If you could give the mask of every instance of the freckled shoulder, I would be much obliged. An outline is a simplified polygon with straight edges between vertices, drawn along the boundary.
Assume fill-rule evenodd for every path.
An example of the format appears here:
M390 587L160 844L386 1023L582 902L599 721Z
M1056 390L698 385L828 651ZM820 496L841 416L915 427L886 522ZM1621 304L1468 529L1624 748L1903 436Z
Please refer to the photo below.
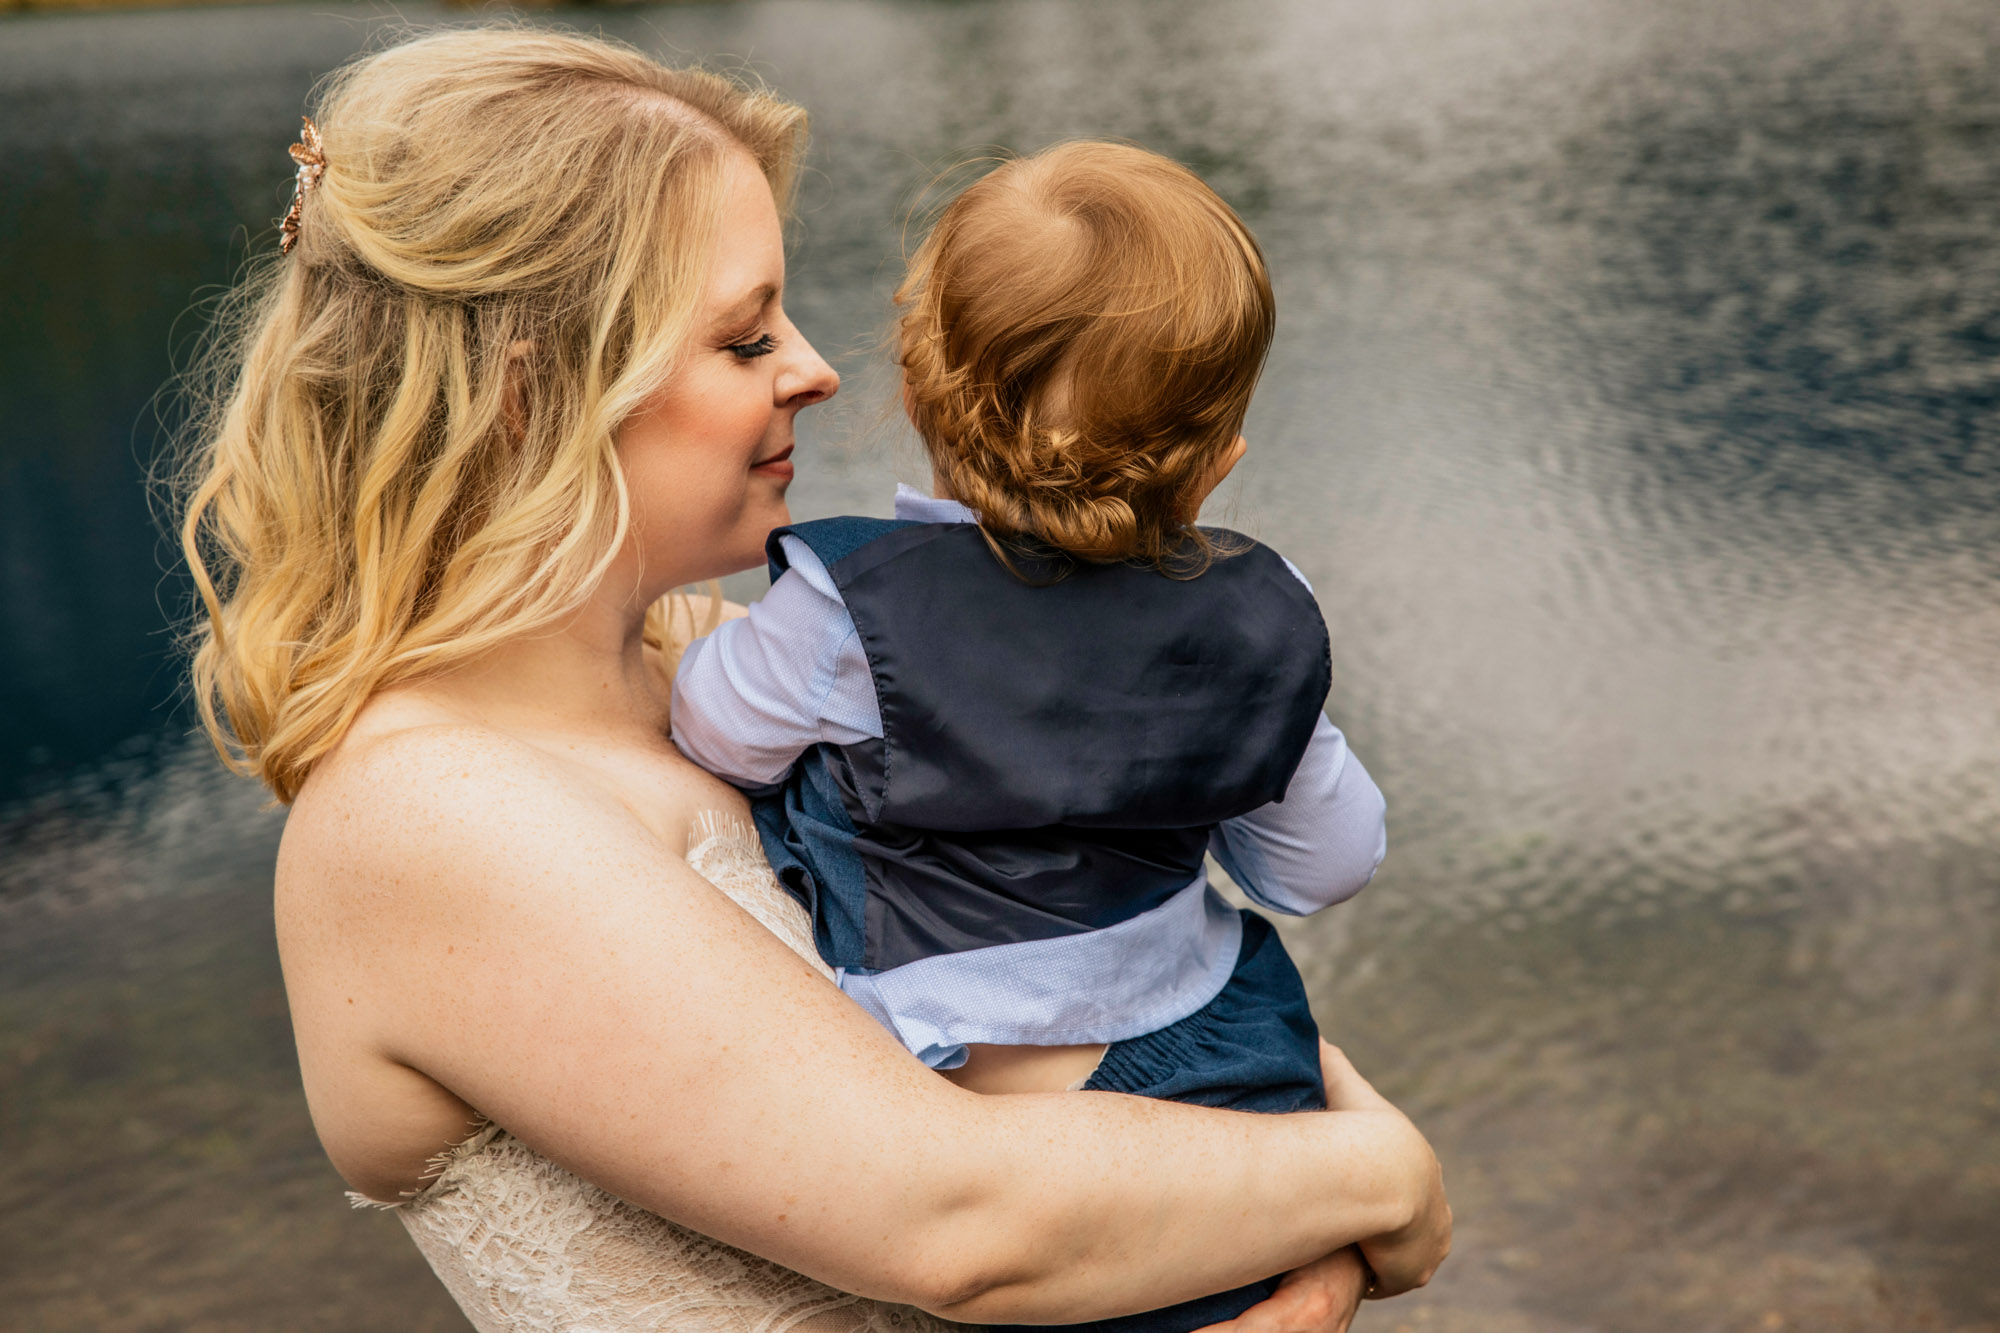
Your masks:
M668 886L702 882L670 871L680 849L670 849L592 771L504 733L401 707L379 711L312 774L294 806L279 850L274 921L305 1088L322 1143L349 1184L374 1199L393 1199L419 1179L426 1161L462 1138L477 1114L435 1067L444 1054L478 1048L477 1029L495 987L531 974L562 923L621 919Z
M522 741L467 725L417 725L353 736L310 777L288 820L276 868L276 928L306 1095L323 1145L348 1184L372 1198L393 1200L420 1183L426 1162L464 1136L479 1114L444 1086L392 1054L410 1028L411 976L448 970L468 940L481 938L480 903L493 881L473 866L466 849L481 846L517 861L537 832L520 824L523 810L589 800L592 794L563 781L555 762Z
M618 799L533 745L485 728L451 722L405 728L372 737L356 737L314 771L295 803L280 847L276 888L281 934L298 899L310 899L322 920L353 892L372 899L371 888L394 882L400 894L459 899L478 891L478 879L458 873L465 848L529 854L555 840L584 835L630 844L655 841ZM672 855L663 845L649 850Z

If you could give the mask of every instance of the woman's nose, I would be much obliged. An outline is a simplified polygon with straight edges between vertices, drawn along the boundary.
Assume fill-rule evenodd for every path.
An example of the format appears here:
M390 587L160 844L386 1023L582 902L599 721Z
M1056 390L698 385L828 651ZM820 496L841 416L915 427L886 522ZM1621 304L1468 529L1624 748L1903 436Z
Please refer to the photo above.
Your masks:
M792 344L797 354L779 378L777 386L780 405L788 407L801 407L830 398L837 392L840 382L838 374L803 336L799 335Z

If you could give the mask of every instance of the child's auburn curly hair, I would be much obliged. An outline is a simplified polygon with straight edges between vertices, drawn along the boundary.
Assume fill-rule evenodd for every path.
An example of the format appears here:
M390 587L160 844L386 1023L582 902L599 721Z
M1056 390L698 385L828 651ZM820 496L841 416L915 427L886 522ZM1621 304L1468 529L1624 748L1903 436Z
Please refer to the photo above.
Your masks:
M1213 541L1192 523L1216 467L1239 433L1274 331L1276 306L1256 240L1232 210L1191 171L1164 157L1127 144L1075 140L1001 165L956 196L916 252L897 295L905 406L945 491L978 513L990 539L1003 544L1030 538L1094 564L1138 560L1183 577L1201 572L1215 553Z

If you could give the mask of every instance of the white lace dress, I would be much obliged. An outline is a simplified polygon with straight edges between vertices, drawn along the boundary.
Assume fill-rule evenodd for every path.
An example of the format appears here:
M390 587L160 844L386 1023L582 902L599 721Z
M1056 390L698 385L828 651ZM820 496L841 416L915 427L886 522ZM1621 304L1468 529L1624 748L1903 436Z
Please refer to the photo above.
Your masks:
M961 1333L965 1329L911 1307L889 1305L856 1297L686 1229L625 1202L553 1163L489 1123L436 1162L436 1173L418 1193L392 1207L438 1276L479 1333L886 1333ZM820 967L806 914L773 877L753 832L732 821L703 817L688 863L814 965Z

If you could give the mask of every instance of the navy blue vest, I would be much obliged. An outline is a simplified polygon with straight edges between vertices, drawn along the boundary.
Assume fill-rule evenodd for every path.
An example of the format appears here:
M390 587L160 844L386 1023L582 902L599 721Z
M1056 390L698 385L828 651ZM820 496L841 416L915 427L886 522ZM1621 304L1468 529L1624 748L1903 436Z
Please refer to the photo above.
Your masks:
M1176 580L1144 566L1078 564L1058 582L1027 582L998 562L976 525L837 518L780 529L767 543L774 580L788 565L779 538L793 534L821 558L846 603L875 676L884 737L848 746L821 745L804 755L782 785L752 802L766 851L782 882L811 909L819 952L831 966L882 971L940 953L1093 931L1148 911L1195 880L1214 825L1282 797L1316 725L1331 681L1327 632L1312 596L1272 550L1246 541L1195 579Z

